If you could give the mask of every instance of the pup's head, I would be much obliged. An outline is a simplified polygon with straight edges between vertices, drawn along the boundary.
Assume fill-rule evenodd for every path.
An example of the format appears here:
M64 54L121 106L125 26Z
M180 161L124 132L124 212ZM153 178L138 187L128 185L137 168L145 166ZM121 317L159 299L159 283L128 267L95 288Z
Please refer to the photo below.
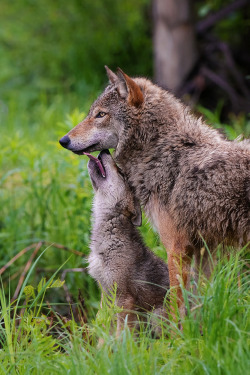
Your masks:
M128 118L128 110L135 114L139 112L144 100L142 90L136 82L120 70L119 68L117 74L113 73L107 66L106 68L110 84L93 104L86 118L63 137L59 141L62 146L75 153L80 155L86 152L100 151L105 149L114 148L116 149L120 140L119 139Z
M134 196L125 178L115 163L108 150L103 150L98 156L98 160L91 158L88 163L88 170L95 193L94 208L94 214L96 209L100 213L106 214L107 212L112 215L116 216L120 214L127 216L135 226L141 226L141 210L140 205Z

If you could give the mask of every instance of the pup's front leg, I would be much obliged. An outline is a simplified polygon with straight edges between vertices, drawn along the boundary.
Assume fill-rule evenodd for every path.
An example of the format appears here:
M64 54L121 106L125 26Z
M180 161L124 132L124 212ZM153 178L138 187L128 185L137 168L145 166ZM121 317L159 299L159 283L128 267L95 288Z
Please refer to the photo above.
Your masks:
M122 331L124 327L125 321L127 318L127 324L130 329L132 329L136 323L137 319L137 315L134 311L135 307L135 301L133 296L127 295L125 296L120 296L118 302L117 300L117 305L123 308L123 311L118 314L117 319L117 326L116 337L119 337L121 332Z

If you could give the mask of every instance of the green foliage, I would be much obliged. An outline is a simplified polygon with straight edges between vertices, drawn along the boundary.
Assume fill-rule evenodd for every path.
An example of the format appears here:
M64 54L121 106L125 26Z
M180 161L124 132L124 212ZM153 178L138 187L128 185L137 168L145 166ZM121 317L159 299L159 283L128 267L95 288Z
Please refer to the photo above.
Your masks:
M53 103L49 104L47 96L43 94L37 104L28 108L13 98L8 103L9 112L0 114L1 130L0 145L1 149L0 160L0 205L1 209L0 222L0 268L22 249L31 244L41 241L55 242L79 251L84 255L88 255L90 238L92 189L86 167L87 158L77 156L63 149L58 143L58 139L62 136L83 118L89 105L87 100L83 110L78 99L73 95L63 96L56 96ZM83 290L86 303L90 309L96 308L96 300L99 295L95 282L85 273L67 273L66 282L75 298L79 289ZM38 266L44 270L38 275L33 275L36 283L42 275L47 276L68 259L68 253L54 248L49 248L40 262ZM4 285L8 286L8 278L20 271L22 266L27 262L30 256L30 251L17 260L3 275ZM148 244L166 255L158 240L144 220L145 225L142 230ZM73 255L67 263L68 268L84 267L86 263L81 257ZM59 291L54 302L64 302L65 297ZM11 295L13 295L16 281L10 283Z
M0 141L1 152L0 163L0 203L1 207L0 224L1 229L0 238L0 268L22 249L32 243L42 240L59 243L87 254L88 252L90 227L90 212L92 191L87 172L86 166L87 160L79 158L61 148L57 140L84 117L84 113L78 109L70 110L72 97L64 98L65 104L61 98L56 97L54 104L48 105L45 96L41 96L41 101L33 108L28 111L19 103L10 100L10 112L2 115L1 120L2 135ZM44 271L38 276L52 272L69 257L67 252L49 248L39 265ZM84 274L67 274L67 283L75 285L75 294L79 293L76 288L86 288L91 295L96 296L97 288L94 282ZM5 283L9 276L19 271L21 266L27 262L30 253L29 252L15 262L13 266L3 275ZM80 257L72 256L66 267L83 267L83 261ZM11 283L10 288L13 296L15 283Z
M59 243L88 255L89 243L92 190L86 168L87 158L75 156L59 146L58 139L83 118L102 83L106 79L103 67L107 63L112 69L119 65L129 73L136 75L152 75L152 58L148 0L102 1L70 1L28 0L12 1L2 0L0 7L1 28L0 33L0 121L1 127L0 152L0 268L25 247L40 240ZM139 374L169 373L180 374L226 374L247 373L248 363L246 343L249 326L249 296L246 289L250 279L244 272L244 264L236 257L219 263L210 283L200 283L197 297L185 291L186 298L194 300L195 310L188 308L188 314L183 323L183 332L172 321L161 323L165 334L158 340L154 340L148 328L134 337L126 327L119 339L115 338L116 315L119 310L115 304L116 289L104 298L103 307L94 320L99 300L99 291L94 281L85 273L67 273L65 283L76 301L79 288L84 295L88 321L80 326L72 318L65 321L53 311L65 307L65 294L61 287L63 283L55 276L61 269L86 266L85 259L51 247L43 251L31 266L23 284L17 302L10 301L16 286L16 281L31 254L27 252L5 271L0 292L0 375L5 374ZM232 139L241 134L250 136L249 122L243 115L231 119L232 124L220 124L220 105L214 113L203 108L199 109L214 126L224 128L228 136ZM166 252L144 217L141 230L146 243L159 255L166 259ZM235 30L245 27L246 23L238 13L230 18ZM204 3L203 16L209 11L217 9L214 1ZM45 308L45 297L52 301L50 310ZM51 314L57 315L57 320L51 321ZM98 345L98 339L103 338L103 346ZM239 38L240 33L234 32L234 38ZM238 273L241 281L238 286Z
M196 295L188 292L189 299L195 301L193 310L187 302L187 315L182 322L183 328L181 332L176 326L174 336L171 322L162 326L164 333L159 339L153 339L150 330L142 330L135 336L126 326L119 338L115 338L115 316L118 311L115 305L116 289L103 299L103 304L95 320L82 326L77 325L74 320L51 322L49 315L41 314L36 314L26 306L22 314L18 319L19 324L15 325L12 317L11 310L16 309L5 300L4 294L0 291L0 301L2 306L0 321L0 331L2 348L0 352L1 368L1 374L64 374L132 374L181 374L214 375L248 373L249 364L248 349L246 343L249 330L249 295L248 291L249 277L245 270L244 253L224 258L220 256L210 282L201 278ZM54 333L60 328L59 335Z
M249 8L243 7L230 13L226 17L216 24L215 23L214 32L218 37L227 42L231 45L236 47L240 45L244 39L248 37L249 29ZM195 3L196 10L198 17L203 18L207 17L209 14L213 14L226 7L233 2L230 0L208 0L204 1L199 1Z
M65 281L62 281L58 279L54 281L53 282L53 278L49 283L48 285L46 282L46 278L44 277L42 277L37 287L37 289L38 295L42 293L44 289L57 288L62 287ZM27 303L30 299L31 298L35 299L35 288L31 285L27 285L23 290L25 297Z
M2 288L0 291L0 301L1 305L0 322L0 340L2 347L0 354L1 364L1 374L10 373L14 374L19 373L19 369L25 372L32 372L36 367L37 371L40 367L39 361L36 363L32 363L32 357L47 359L59 355L59 346L57 340L52 336L51 331L52 327L51 322L46 315L40 313L46 291L50 288L58 288L62 286L63 282L54 279L53 275L48 282L42 279L37 288L39 293L35 294L35 289L32 285L23 286L21 293L17 301L13 303L7 302ZM39 259L35 263L24 281L24 285L27 284L30 275ZM20 306L20 301L22 297L22 291L26 302L24 306ZM25 352L25 356L21 355ZM43 295L42 299L39 297Z
M213 111L199 105L197 109L204 115L207 122L217 129L221 129L230 140L236 139L237 137L241 138L246 138L250 137L250 121L249 117L243 114L237 115L231 114L229 121L231 122L226 124L221 122L221 112L223 104L221 101L215 110Z
M135 2L131 0L120 1L102 0L86 0L82 2L75 0L70 1L28 0L14 1L2 0L0 8L0 21L1 25L0 38L0 98L18 94L20 88L26 100L32 101L37 98L41 90L54 95L59 90L65 92L73 88L83 93L91 91L93 87L99 87L105 78L104 69L105 64L125 67L128 72L147 75L151 73L151 40L149 19L146 23L149 0L139 0Z
M3 373L26 373L63 374L67 372L74 374L101 372L125 373L127 368L132 373L156 373L163 371L179 373L216 374L233 373L238 366L243 371L246 367L245 336L248 314L245 310L247 297L245 286L248 279L243 279L241 289L237 297L236 269L232 270L232 261L218 270L213 282L201 287L201 294L195 300L195 305L200 307L194 313L190 311L184 323L184 329L181 333L174 323L162 323L168 337L169 330L175 333L175 339L162 337L159 341L152 340L148 331L143 329L136 340L127 329L122 334L121 340L116 340L108 329L115 323L116 307L111 303L90 323L98 306L99 292L96 283L85 273L68 273L65 281L75 301L80 288L85 299L85 305L88 316L88 324L80 326L72 319L66 323L58 319L58 324L63 333L60 339L53 336L52 332L56 326L50 327L48 317L43 302L45 288L47 298L51 298L55 309L65 309L65 295L61 288L55 289L52 296L48 287L51 279L45 282L44 278L55 277L54 273L60 265L68 268L83 267L83 258L72 255L68 260L68 253L49 247L31 268L27 279L30 283L23 284L19 301L26 296L29 312L25 319L20 317L22 330L29 333L28 340L18 341L19 331L13 336L12 332L16 330L12 315L18 316L17 312L5 296L1 293L2 316L1 331L2 349L0 353L0 361L3 357ZM0 203L1 209L0 266L4 265L22 249L32 243L42 240L57 242L81 252L86 256L89 251L90 215L92 192L86 166L87 160L83 157L79 157L61 148L57 140L82 119L88 108L88 102L82 107L74 95L56 96L50 105L46 95L40 95L40 101L28 109L24 104L13 99L8 102L9 113L1 113L2 132L0 139L0 145L2 152L0 156ZM27 253L17 260L3 275L3 285L12 297L17 279L9 283L9 279L20 271L31 255ZM166 258L166 252L144 217L141 230L146 243L159 255ZM233 121L234 135L243 134L247 135L249 124L242 116ZM210 122L221 128L219 108L215 113L203 110ZM103 337L105 342L101 350L97 348L98 337ZM39 275L35 271L38 267L44 269ZM201 325L205 335L200 336ZM219 340L218 331L223 338ZM234 279L227 278L231 274ZM226 294L229 289L234 291Z

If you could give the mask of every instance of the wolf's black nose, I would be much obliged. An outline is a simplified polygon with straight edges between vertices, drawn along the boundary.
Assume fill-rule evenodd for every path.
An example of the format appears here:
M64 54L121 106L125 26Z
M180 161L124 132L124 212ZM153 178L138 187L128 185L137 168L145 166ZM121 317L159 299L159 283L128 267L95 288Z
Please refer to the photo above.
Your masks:
M70 143L70 137L69 139L68 135L66 135L60 139L59 142L61 145L62 146L65 148L67 148L67 147Z

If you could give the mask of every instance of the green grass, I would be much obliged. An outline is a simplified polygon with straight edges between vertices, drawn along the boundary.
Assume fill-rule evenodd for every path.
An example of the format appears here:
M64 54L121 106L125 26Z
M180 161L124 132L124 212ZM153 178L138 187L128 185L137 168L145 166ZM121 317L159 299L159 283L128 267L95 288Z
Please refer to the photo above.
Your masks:
M31 108L26 108L21 99L9 102L6 111L1 114L1 130L0 145L1 149L0 160L0 205L1 209L0 222L0 267L4 266L11 258L24 248L41 240L58 243L88 255L91 221L90 216L92 196L92 189L87 171L87 158L77 156L65 150L59 145L58 140L84 117L90 103L85 103L85 109L79 109L75 103L79 103L79 99L73 96L62 97L56 96L52 103L48 104L46 96L41 95L41 101ZM96 285L88 275L79 273L67 273L66 280L72 294L77 297L78 289L83 289L87 304L96 306L96 300L99 295ZM33 276L36 285L42 276L53 273L69 256L67 252L51 247L39 264L39 274ZM16 261L2 276L5 288L8 284L8 280L14 276L29 259L32 252L28 252ZM145 225L143 231L150 246L158 246L158 251L162 249L157 238L149 229L149 225ZM66 268L84 267L85 263L82 258L73 255L67 263ZM18 275L10 284L10 291L12 296L18 279ZM64 295L58 295L58 303L63 301Z
M69 104L63 102L61 98L56 98L52 105L47 105L46 98L41 97L41 103L31 110L25 110L17 103L9 103L9 112L2 117L1 153L0 200L1 209L0 224L1 229L0 240L0 249L1 255L0 266L2 266L19 251L29 245L41 240L59 243L87 254L90 230L90 212L92 192L86 169L87 160L79 158L61 148L57 140L84 117L84 113L77 109L73 109ZM38 266L46 270L37 276L40 276L56 269L69 257L68 253L51 248ZM28 260L31 253L27 253L13 264L14 265L3 274L3 282L20 270L20 266ZM72 285L85 286L87 290L91 290L88 284L92 283L89 278L75 274L76 280L71 280ZM82 267L83 263L82 258L73 256L67 264L67 268ZM15 281L10 285L12 293Z
M149 330L143 330L135 337L126 328L118 341L115 337L114 330L116 309L113 300L108 301L102 311L95 317L99 305L100 293L95 282L84 272L67 272L64 286L55 288L51 282L62 275L64 269L81 268L86 266L84 258L63 250L44 244L29 267L17 302L12 304L11 300L22 272L34 249L21 256L1 276L2 281L0 293L0 374L133 374L171 373L176 374L246 374L249 367L248 355L249 297L247 290L249 278L245 271L245 256L238 256L220 260L210 282L201 283L196 297L189 295L197 308L189 311L183 322L183 332L172 322L163 322L164 335L158 340L152 339ZM1 128L0 151L0 269L20 251L31 244L43 241L60 244L81 252L84 256L88 254L91 222L90 216L92 191L86 167L86 158L76 156L60 147L57 140L82 119L87 111L92 98L81 103L74 95L56 96L51 100L41 94L39 102L29 106L21 96L1 105L0 118ZM205 114L216 127L223 126L232 138L242 133L249 135L249 123L244 117L234 118L233 127L219 124L219 113L212 114L203 110ZM146 242L158 255L166 258L166 253L145 217L141 231ZM77 314L76 304L80 307L78 289L84 298L83 314ZM72 307L66 302L65 284L73 300ZM97 344L99 336L105 340L101 349ZM77 320L77 316L83 316L85 321Z
M95 320L87 324L79 325L72 319L63 322L60 317L51 324L50 313L37 315L38 308L43 302L45 297L39 299L39 293L26 300L27 304L20 317L21 306L12 307L5 298L3 293L0 293L2 309L0 332L2 348L0 352L1 362L1 374L41 374L111 374L153 374L158 373L183 374L248 374L249 360L247 343L249 328L249 279L245 271L245 263L239 255L228 258L220 258L210 282L205 281L201 282L196 296L188 295L196 301L196 308L192 310L188 309L187 315L183 322L183 331L179 330L171 320L162 323L163 333L161 339L153 339L149 330L141 330L138 335L134 335L126 327L119 339L115 338L114 330L116 309L114 304L115 292L110 298L106 298L103 308L98 314ZM12 317L13 311L19 323L15 325ZM98 346L98 338L103 338L103 346ZM44 285L40 295L47 291Z

